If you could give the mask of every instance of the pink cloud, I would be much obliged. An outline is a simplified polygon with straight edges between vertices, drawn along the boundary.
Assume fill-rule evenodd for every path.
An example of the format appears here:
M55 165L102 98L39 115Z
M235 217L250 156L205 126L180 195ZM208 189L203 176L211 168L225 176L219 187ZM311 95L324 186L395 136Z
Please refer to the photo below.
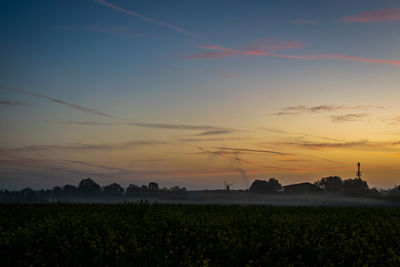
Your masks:
M187 31L179 27L170 24L165 22L155 20L142 15L133 11L127 10L118 6L112 4L103 0L92 0L95 2L104 6L106 6L120 12L133 16L137 17L143 20L151 23L156 24L169 28L173 30L187 35L192 37L199 38L199 36L198 35Z
M246 45L240 49L234 49L223 47L219 45L204 45L197 47L206 50L213 50L213 52L207 52L191 55L184 56L186 58L195 58L212 59L224 57L237 56L267 56L271 54L271 52L279 50L284 50L298 48L304 46L298 41L285 42L277 43L270 39L259 39L252 43Z
M366 11L359 14L348 16L341 19L340 21L345 22L357 22L361 23L366 22L374 22L393 21L400 20L400 8L392 8L390 9L378 10Z
M194 54L190 55L186 55L185 58L198 59L213 59L225 57L240 56L263 56L280 58L300 60L322 60L326 59L331 60L342 60L359 62L366 63L386 64L400 66L400 60L391 60L385 59L367 58L357 57L339 54L319 54L297 55L289 55L278 53L272 51L296 48L303 46L297 41L292 42L288 42L276 45L257 45L263 48L253 49L251 44L249 48L243 50L226 48L218 45L205 45L198 47L207 50L213 50L213 52L207 52Z
M260 38L262 39L258 39L251 43L245 46L244 49L255 50L259 50L274 51L291 49L304 47L302 46L305 46L298 41L299 40L283 42L278 42L275 40L268 38Z

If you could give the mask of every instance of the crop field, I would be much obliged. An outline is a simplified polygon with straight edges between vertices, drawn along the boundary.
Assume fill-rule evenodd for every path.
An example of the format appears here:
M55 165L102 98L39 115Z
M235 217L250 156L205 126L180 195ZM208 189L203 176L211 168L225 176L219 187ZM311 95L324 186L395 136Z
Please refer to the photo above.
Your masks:
M136 204L51 204L36 205L22 204L0 206L0 254L3 266L40 266L45 265L58 266L292 266L336 266L340 265L351 266L367 265L400 266L400 209L393 208L347 207L288 207L209 205L157 204L140 203Z

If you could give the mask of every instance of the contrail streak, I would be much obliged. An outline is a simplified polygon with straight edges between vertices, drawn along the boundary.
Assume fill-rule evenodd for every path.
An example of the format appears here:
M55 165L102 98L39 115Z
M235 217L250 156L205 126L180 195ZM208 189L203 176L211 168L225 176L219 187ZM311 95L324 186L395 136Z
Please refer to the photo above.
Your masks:
M49 100L53 102L58 103L77 110L101 116L113 119L117 119L117 118L105 113L99 111L94 109L64 101L62 100L47 96L38 94L36 93L30 92L15 88L11 88L2 86L0 86L0 89L3 90L11 91L16 93L28 95L40 98Z
M187 31L179 27L170 24L165 22L155 20L142 15L133 11L127 10L118 6L112 4L103 0L92 0L97 3L111 8L117 11L133 16L137 17L143 20L148 22L166 27L178 32L182 33L195 38L199 38L199 36L198 35Z

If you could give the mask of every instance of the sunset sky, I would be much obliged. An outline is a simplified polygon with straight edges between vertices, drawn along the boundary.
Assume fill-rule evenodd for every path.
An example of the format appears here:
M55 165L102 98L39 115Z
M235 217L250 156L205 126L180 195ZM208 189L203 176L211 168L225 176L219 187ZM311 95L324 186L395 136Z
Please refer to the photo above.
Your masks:
M400 184L400 0L327 1L175 1L131 0L17 1L7 0L0 2L0 188L50 188L56 185L76 184L83 178L91 177L102 185L117 181L122 185L158 182L161 187L177 185L191 189L222 188L225 180L233 184L232 189L244 189L255 179L277 178L283 185L306 181L313 182L325 176L338 175L345 179L354 178L357 161L361 162L363 177L371 187L388 188Z

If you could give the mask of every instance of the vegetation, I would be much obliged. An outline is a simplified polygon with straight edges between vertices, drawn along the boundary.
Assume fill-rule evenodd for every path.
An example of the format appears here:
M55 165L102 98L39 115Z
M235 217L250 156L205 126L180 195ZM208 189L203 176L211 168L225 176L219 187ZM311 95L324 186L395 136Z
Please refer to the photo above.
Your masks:
M2 205L0 209L0 255L4 266L48 265L53 266L125 266L129 265L142 266L277 266L303 265L310 266L363 265L400 266L400 210L392 208L300 208L257 206L185 205L142 204L62 204L32 205L26 204Z
M151 182L147 185L138 186L131 183L125 190L120 184L114 183L102 187L89 177L80 181L78 186L71 185L57 186L52 189L42 190L37 191L27 188L17 191L0 190L0 203L34 203L69 202L121 202L140 199L170 199L183 200L188 199L189 192L184 187L174 186L170 188L160 188L157 183ZM271 178L268 180L257 179L253 182L248 190L238 190L241 192L246 192L260 194L283 195L304 195L317 194L338 195L379 199L387 201L400 202L400 185L388 190L378 190L374 188L369 188L367 182L359 178L343 180L337 176L324 177L312 184L308 182L282 186L276 178Z
M44 203L61 201L62 202L83 202L87 201L92 202L97 202L113 200L118 200L123 201L138 198L153 198L182 199L186 198L186 188L177 186L159 189L158 184L154 182L150 182L147 187L145 184L140 187L136 185L130 184L125 190L121 185L114 183L102 187L93 180L89 178L81 180L78 186L71 185L57 186L50 190L41 190L37 191L27 188L17 191L0 190L0 202L5 203Z
M255 180L252 184L249 189L249 191L253 192L262 193L276 193L281 191L282 189L282 187L278 180L274 178L270 178L268 181L262 180Z

